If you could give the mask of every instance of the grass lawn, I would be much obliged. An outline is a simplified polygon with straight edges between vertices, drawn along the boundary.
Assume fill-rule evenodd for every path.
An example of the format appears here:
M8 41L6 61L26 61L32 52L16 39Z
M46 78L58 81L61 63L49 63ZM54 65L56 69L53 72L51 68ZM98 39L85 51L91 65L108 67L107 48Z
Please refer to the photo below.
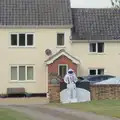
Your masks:
M8 109L4 108L0 108L0 120L33 120L31 119L25 115L21 113Z
M83 103L69 104L51 104L54 106L68 108L76 109L81 111L90 112L102 115L110 116L120 118L120 101L114 100L104 100L102 101L95 101Z

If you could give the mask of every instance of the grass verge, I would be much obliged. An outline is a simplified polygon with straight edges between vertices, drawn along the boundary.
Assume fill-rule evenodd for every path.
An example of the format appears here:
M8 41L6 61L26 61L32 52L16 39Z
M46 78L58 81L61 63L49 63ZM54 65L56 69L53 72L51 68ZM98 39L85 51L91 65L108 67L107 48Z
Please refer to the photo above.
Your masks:
M101 101L94 101L82 103L68 104L63 104L51 103L52 106L54 106L66 108L74 109L86 112L90 112L98 114L103 115L114 117L120 118L120 100L101 100L103 101L99 100Z
M9 109L4 108L0 108L0 120L32 120L32 119L22 113L17 112Z

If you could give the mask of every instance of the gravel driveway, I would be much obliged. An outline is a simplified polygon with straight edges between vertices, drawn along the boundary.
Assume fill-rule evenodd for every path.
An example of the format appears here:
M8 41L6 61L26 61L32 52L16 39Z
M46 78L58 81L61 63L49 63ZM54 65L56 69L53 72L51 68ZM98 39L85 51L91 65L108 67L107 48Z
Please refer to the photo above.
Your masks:
M45 105L8 105L4 106L0 106L2 107L6 107L17 111L22 112L26 114L32 118L34 120L120 120L120 119L115 118L111 118L97 115L90 113L81 112L74 110L61 108L53 107Z

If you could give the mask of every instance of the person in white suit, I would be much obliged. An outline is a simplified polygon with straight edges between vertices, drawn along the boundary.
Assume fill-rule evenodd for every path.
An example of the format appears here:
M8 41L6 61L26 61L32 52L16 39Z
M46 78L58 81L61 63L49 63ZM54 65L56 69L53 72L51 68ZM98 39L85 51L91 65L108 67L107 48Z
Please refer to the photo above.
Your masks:
M64 78L64 82L67 83L67 87L68 97L68 101L71 102L77 102L76 89L76 83L78 80L76 76L76 75L72 69L69 69L67 73Z

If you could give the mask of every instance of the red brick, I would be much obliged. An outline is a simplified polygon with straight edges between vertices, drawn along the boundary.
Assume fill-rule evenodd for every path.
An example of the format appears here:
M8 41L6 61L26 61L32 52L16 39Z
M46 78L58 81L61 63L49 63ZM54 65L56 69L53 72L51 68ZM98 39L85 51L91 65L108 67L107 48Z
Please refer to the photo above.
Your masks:
M58 59L54 61L55 62L49 65L48 66L48 72L51 73L58 73L58 64L68 64L68 68L70 68L74 70L76 74L77 72L77 65L73 63L70 59L63 55L62 56L58 58Z

